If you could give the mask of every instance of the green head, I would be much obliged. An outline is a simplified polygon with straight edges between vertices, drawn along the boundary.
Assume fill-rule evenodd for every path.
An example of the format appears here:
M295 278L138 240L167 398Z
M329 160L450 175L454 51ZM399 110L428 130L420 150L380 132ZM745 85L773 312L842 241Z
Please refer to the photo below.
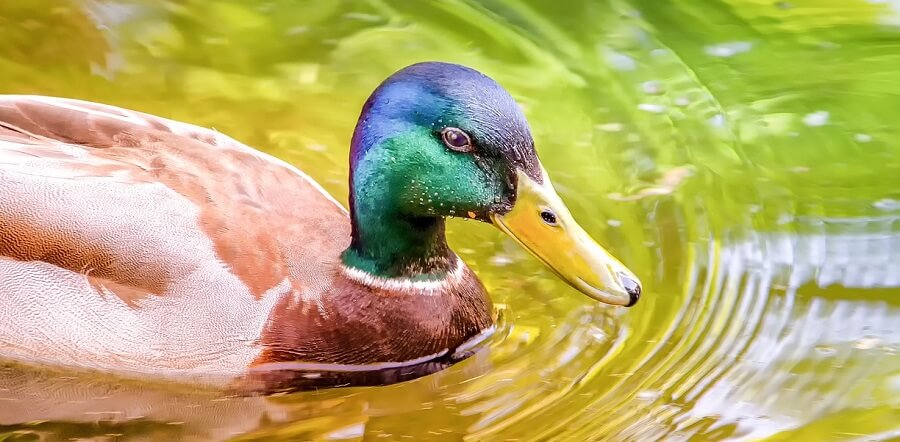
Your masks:
M343 257L345 264L378 276L419 279L440 278L456 264L456 257L447 247L444 236L444 217L466 217L496 224L577 288L600 300L628 306L636 301L640 288L634 275L591 240L575 222L554 191L538 159L527 121L515 101L498 83L473 69L453 64L431 62L412 65L395 73L378 87L364 105L352 140L350 164L350 205L353 228L352 244ZM568 242L570 248L562 254L556 249Z

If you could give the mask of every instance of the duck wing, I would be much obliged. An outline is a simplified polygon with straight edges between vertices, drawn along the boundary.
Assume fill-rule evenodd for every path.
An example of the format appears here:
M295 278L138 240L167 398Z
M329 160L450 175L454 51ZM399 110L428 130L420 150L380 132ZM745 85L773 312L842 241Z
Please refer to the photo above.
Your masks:
M135 370L218 370L246 365L261 349L254 345L277 298L290 294L305 299L314 299L327 288L340 252L349 244L350 226L346 211L315 182L294 167L214 131L142 113L84 101L36 96L0 96L0 324L0 356L95 368Z

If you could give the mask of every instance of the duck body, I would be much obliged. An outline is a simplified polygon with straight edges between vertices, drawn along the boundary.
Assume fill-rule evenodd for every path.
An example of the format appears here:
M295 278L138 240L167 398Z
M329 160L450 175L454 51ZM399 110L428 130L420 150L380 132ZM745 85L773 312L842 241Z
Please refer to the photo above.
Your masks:
M495 224L577 289L602 302L631 307L642 291L636 277L579 227L555 191L536 154L528 125L517 103L499 84L473 69L446 63L422 63L403 68L378 86L363 106L350 145L349 212L299 169L211 130L115 107L69 99L34 96L0 96L0 359L177 379L197 379L210 384L266 391L324 386L390 383L433 372L466 357L492 330L491 303L479 279L447 245L444 230L445 217L464 217Z
M221 384L243 376L253 367L286 360L351 366L410 361L451 350L491 326L490 302L475 275L457 258L450 279L426 282L384 279L356 273L342 265L340 256L352 240L349 214L314 181L294 167L214 131L119 108L75 100L30 96L0 96L0 325L0 355L11 359L126 373L142 373L181 378L193 375Z

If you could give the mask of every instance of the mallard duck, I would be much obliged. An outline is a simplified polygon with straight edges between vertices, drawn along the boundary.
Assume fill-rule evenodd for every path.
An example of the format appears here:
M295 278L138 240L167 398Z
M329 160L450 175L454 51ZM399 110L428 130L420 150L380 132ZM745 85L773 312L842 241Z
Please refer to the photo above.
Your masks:
M347 373L380 373L399 368L392 381L431 371L465 356L474 343L492 333L492 306L482 283L445 241L445 217L465 217L496 225L576 289L601 302L623 306L636 304L642 289L637 277L587 235L560 200L537 156L526 119L514 100L499 84L478 71L460 65L430 62L409 66L388 77L365 102L350 144L349 212L300 169L212 130L111 106L70 99L35 96L0 96L0 325L0 358L117 373L232 383L265 372L302 373L265 380L264 387L326 379L325 383L384 383L386 376L354 378Z

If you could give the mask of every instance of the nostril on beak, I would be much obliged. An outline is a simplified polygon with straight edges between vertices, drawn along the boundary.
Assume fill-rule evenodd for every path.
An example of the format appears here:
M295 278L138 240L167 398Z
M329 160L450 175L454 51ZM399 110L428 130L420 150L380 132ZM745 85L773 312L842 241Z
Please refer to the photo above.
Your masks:
M620 280L629 296L630 300L629 304L626 305L626 307L630 307L636 304L640 297L642 289L638 282L631 278L627 276L620 274Z

